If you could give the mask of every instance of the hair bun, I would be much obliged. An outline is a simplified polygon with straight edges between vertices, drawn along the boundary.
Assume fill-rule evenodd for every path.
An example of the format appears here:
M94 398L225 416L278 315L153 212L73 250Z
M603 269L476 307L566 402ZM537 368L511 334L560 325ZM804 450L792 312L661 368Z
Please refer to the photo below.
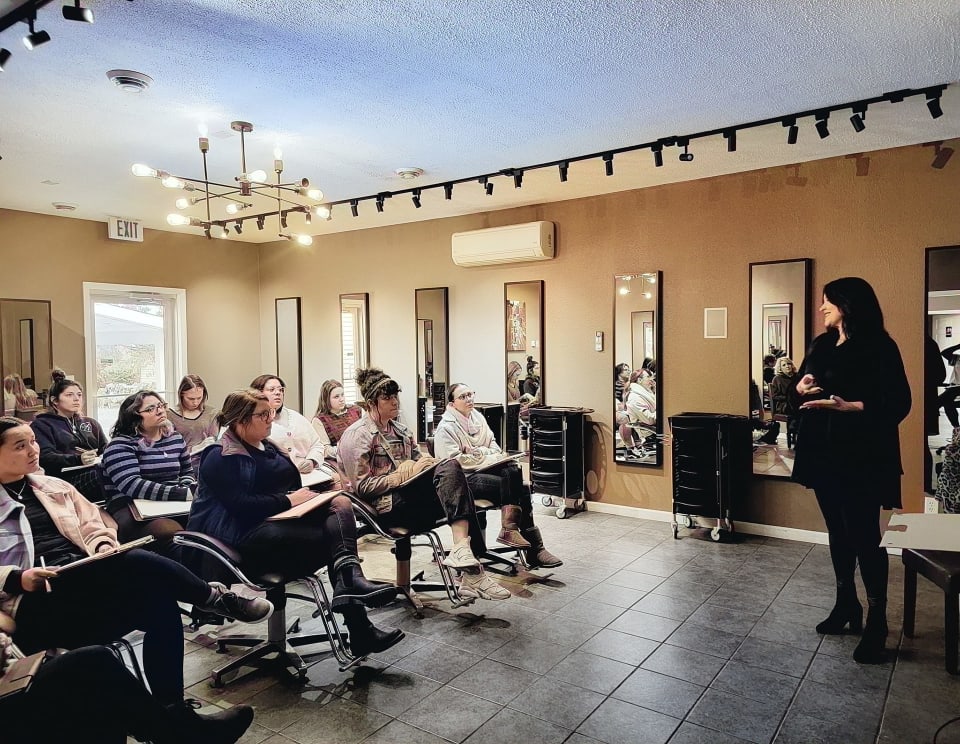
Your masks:
M356 380L364 400L371 402L376 399L378 392L383 391L388 384L392 383L393 388L400 389L396 382L380 368L373 367L358 370L356 376Z
M51 379L54 384L62 381L66 379L66 374L64 370L58 367L51 370Z

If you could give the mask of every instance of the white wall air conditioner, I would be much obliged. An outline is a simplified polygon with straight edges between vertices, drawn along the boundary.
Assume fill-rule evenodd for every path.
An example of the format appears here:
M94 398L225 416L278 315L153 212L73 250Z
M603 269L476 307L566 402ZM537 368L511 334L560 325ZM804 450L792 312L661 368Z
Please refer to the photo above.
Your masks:
M452 259L456 265L465 267L553 259L555 254L555 224L549 221L538 221L528 223L456 233L452 234Z

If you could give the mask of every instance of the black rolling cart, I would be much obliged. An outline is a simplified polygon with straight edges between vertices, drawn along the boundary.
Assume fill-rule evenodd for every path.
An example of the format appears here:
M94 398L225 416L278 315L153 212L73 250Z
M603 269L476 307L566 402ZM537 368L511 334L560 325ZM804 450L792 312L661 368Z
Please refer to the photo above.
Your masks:
M673 472L673 535L677 539L679 527L701 527L696 518L716 519L710 534L714 541L721 540L721 531L734 532L733 516L748 492L752 469L752 448L751 425L748 417L724 414L686 412L668 418L672 434Z
M567 517L571 511L581 511L585 506L585 428L586 414L592 413L593 409L562 407L536 407L529 409L530 465L530 480L532 493L540 496L542 505L556 508L556 516L562 519Z

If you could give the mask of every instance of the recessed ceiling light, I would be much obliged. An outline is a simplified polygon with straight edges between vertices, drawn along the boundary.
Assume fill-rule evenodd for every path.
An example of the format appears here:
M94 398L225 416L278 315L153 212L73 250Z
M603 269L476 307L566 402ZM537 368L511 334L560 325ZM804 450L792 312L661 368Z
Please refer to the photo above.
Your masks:
M55 181L50 179L46 179L42 181L41 182L42 185L52 186L59 185L60 182Z
M145 90L152 84L153 80L150 76L136 71L123 69L108 70L106 74L109 79L122 90L129 92L141 92Z
M77 210L77 205L72 203L60 202L53 202L52 205L56 210L61 211L69 212Z
M423 175L425 171L421 168L415 167L400 167L395 170L395 174L401 178L409 180L418 178Z

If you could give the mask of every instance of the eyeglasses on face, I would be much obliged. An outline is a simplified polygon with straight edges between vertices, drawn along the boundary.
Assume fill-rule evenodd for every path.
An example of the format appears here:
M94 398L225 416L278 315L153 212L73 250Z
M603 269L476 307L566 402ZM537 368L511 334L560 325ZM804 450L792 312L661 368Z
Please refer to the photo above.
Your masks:
M271 394L279 392L284 394L285 388L281 386L276 386L274 387L265 387L263 391L264 393Z
M159 402L149 406L139 411L139 414L143 415L148 414L153 414L153 413L165 410L167 408L167 404L163 402Z
M265 423L270 421L274 418L276 414L274 410L271 408L263 411L257 412L252 416L258 418Z
M475 392L469 391L456 395L456 400L463 401L469 399L473 399L475 396Z

